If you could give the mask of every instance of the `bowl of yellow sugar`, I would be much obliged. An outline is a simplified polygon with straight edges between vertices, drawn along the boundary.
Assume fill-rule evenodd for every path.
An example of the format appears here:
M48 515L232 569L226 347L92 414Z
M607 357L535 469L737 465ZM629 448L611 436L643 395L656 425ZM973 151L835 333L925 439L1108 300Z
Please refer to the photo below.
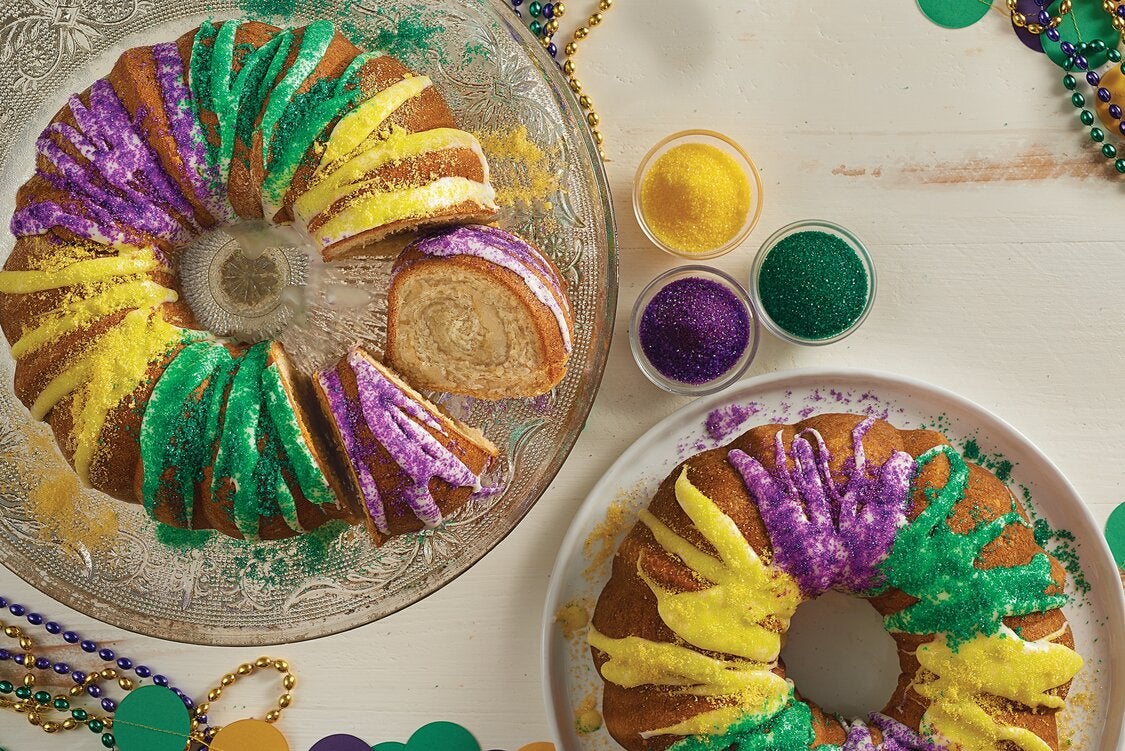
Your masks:
M633 201L635 214L642 230L655 245L676 256L694 259L708 259L723 255L741 244L757 223L762 207L762 184L757 168L743 149L731 139L719 133L706 130L687 130L669 136L655 145L640 162L634 182Z

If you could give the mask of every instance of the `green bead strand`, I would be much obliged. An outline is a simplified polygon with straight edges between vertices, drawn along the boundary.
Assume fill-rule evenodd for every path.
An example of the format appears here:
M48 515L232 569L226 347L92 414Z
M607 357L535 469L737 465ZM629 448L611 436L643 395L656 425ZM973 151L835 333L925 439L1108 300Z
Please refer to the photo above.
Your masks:
M539 17L542 10L542 6L539 2L532 0L534 1L529 4L528 9L530 13L533 17Z
M85 722L89 719L89 715L86 709L80 708L75 709L71 710L71 716L77 721L81 723Z
M1125 175L1125 159L1117 159L1115 163L1115 169L1120 173Z
M4 680L0 682L0 693L5 694L10 694L14 689L13 685L10 681Z
M1076 89L1077 85L1077 81L1074 76L1070 74L1066 74L1063 78L1062 81L1065 88L1072 91Z
M529 27L533 34L537 36L542 32L542 26L538 20L534 20L530 23Z
M1114 159L1117 155L1117 151L1116 147L1111 144L1104 144L1101 149L1103 156L1109 159Z
M91 732L98 733L102 732L104 728L104 722L99 719L92 719L87 723L87 727L89 728Z
M1090 137L1092 141L1100 143L1105 140L1105 133L1099 128L1095 127L1090 130Z
M112 749L115 744L115 739L113 735L109 733L106 733L101 736L101 742L104 747L108 749Z
M51 700L51 694L47 691L39 691L35 692L33 697L36 702L41 705L47 705Z
M60 711L67 711L70 707L70 703L65 697L59 696L54 699L53 704L54 708Z
M32 694L32 689L27 686L20 686L15 689L15 694L18 698L26 700L31 698Z
M1082 108L1085 104L1085 97L1081 93L1075 92L1071 97L1071 102L1074 107L1078 108Z
M1094 116L1092 112L1088 110L1083 110L1080 114L1080 120L1084 126L1091 126L1094 121Z
M1107 53L1107 56L1110 62L1117 63L1121 62L1122 56L1120 52L1116 49L1110 48Z

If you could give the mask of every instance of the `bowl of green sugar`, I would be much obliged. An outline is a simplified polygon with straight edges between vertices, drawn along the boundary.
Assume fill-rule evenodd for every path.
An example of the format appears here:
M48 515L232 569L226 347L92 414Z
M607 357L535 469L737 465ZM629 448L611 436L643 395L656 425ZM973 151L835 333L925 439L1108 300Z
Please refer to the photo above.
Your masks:
M780 339L800 345L817 346L839 341L855 331L868 316L874 301L877 287L875 266L863 242L846 228L826 220L804 220L782 227L765 241L756 255L750 276L749 290L765 328Z

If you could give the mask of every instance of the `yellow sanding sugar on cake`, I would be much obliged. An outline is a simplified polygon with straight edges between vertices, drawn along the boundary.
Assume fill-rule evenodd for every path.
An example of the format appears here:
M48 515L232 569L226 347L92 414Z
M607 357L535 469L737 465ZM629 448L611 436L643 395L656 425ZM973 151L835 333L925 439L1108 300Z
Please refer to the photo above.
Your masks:
M602 728L603 718L597 707L597 692L590 692L575 710L575 729L582 734L590 734Z
M478 139L488 159L493 175L493 182L497 193L496 202L503 207L545 204L549 207L548 197L559 189L559 172L551 168L551 155L545 152L530 138L526 126L521 125L510 131L487 131L479 134Z
M743 226L751 208L751 188L747 175L736 159L718 147L702 143L686 143L672 148L657 158L642 179L640 202L644 220L652 234L663 244L675 250L690 253L705 253L719 248L734 238Z

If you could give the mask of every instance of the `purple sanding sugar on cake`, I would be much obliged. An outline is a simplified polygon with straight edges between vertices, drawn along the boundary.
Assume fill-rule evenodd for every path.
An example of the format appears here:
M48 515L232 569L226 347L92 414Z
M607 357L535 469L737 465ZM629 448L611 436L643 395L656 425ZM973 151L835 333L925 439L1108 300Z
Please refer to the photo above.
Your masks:
M902 723L886 715L879 713L873 713L868 717L871 724L879 728L883 735L883 740L879 747L881 751L943 751L942 747L922 736L916 731Z
M360 489L367 510L372 522L379 531L387 533L388 529L384 506L374 478L363 459L369 452L362 452L355 435L357 417L356 410L352 408L345 396L339 375L334 369L321 372L317 376L320 384L328 399L334 422L340 434L346 453L359 481Z
M108 82L102 78L91 87L88 108L77 95L71 97L69 107L79 128L60 122L51 124L37 141L38 152L56 168L55 172L39 172L41 176L56 188L76 197L74 206L63 206L51 201L32 203L12 216L12 232L18 235L39 234L50 229L49 220L74 231L85 225L91 238L117 242L137 241L141 232L174 242L186 241L191 230L199 229L194 223L191 205L163 168L155 154L136 131L125 108ZM72 157L54 141L53 135L65 139L88 161L84 164ZM180 214L190 225L184 226L165 206Z
M720 407L710 412L705 420L705 429L709 437L717 441L722 441L734 433L747 419L761 411L761 406L754 402L744 404L732 404Z
M570 309L569 299L556 281L558 275L538 252L517 236L497 228L480 225L469 225L442 231L414 242L409 247L429 256L444 257L466 255L480 258L517 274L524 282L537 300L552 311L560 328L565 350L570 353L572 346L572 336L567 314Z
M842 747L842 751L876 751L876 747L872 736L869 729L861 722L857 721L848 727L845 741Z
M750 321L748 309L728 287L714 280L698 277L685 277L671 282L656 293L646 306L641 317L638 333L641 347L652 366L667 379L689 384L703 384L720 377L736 365L748 346L750 334Z
M192 93L186 82L182 58L176 42L166 42L153 46L153 53L157 66L157 78L169 124L180 157L183 161L185 174L193 189L197 198L218 221L230 221L234 215L221 180L218 166L209 162L205 138L200 126Z
M374 455L374 447L366 446L355 437L360 419L378 443L411 481L403 492L403 498L419 520L429 528L441 524L442 514L428 487L431 479L438 478L454 486L480 488L479 477L448 448L438 441L426 428L445 434L442 425L423 406L412 399L358 352L351 352L346 360L355 375L359 405L351 403L345 396L336 370L323 371L318 377L327 395L350 462L359 477L365 504L377 529L387 534L386 507L366 463Z
M797 579L803 591L812 597L837 587L859 594L881 586L885 580L877 565L889 555L897 530L906 523L905 513L916 462L908 453L897 451L880 467L868 467L861 440L875 420L867 418L853 430L853 457L844 466L845 483L839 483L830 468L831 457L822 437L816 430L802 430L794 439L788 453L783 444L781 430L775 436L775 470L771 473L757 460L737 449L728 452L728 461L741 475L760 512L774 550L774 562ZM816 443L815 451L807 436Z

